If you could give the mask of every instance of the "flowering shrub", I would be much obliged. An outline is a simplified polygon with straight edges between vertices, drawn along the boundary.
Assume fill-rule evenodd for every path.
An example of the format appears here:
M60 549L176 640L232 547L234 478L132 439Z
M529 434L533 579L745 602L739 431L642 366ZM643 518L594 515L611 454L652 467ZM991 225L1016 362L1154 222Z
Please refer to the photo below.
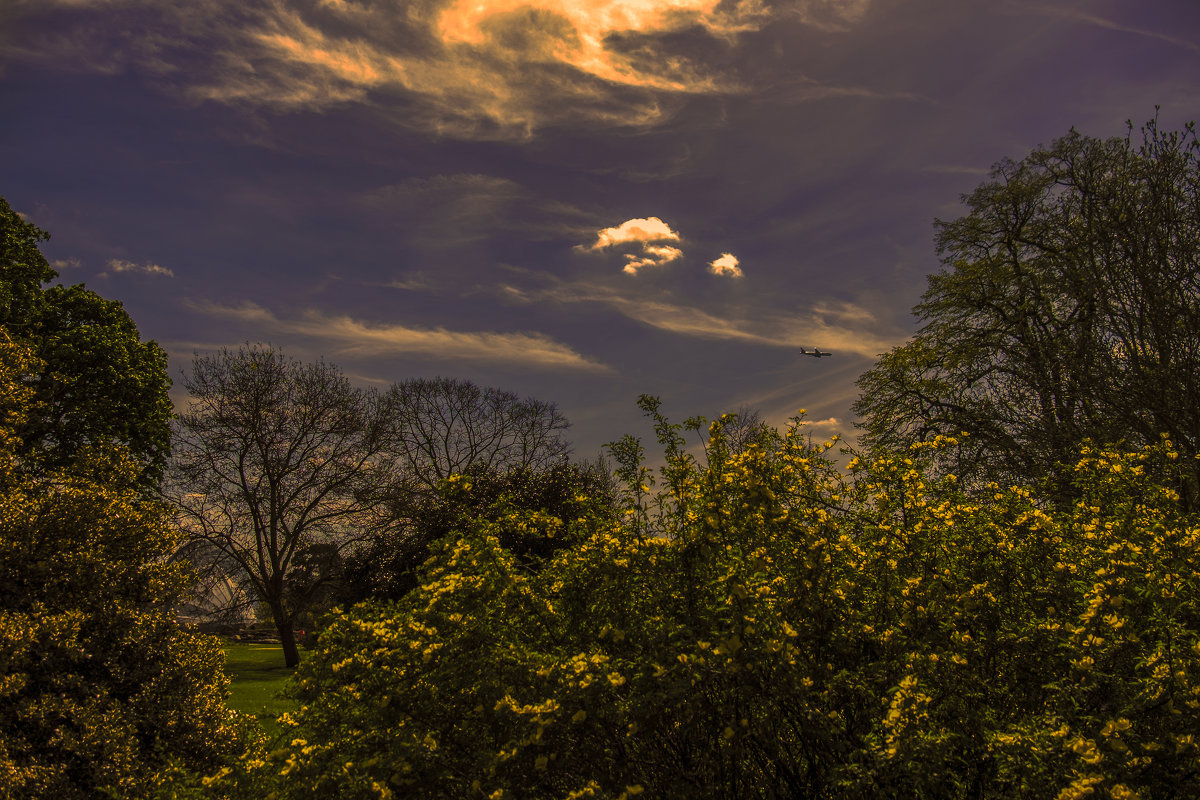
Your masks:
M1200 752L1195 741L1200 705L1200 531L1168 487L1179 460L1168 441L1132 454L1091 448L1080 454L1072 499L1044 498L1028 488L992 486L987 498L962 493L953 474L933 477L927 463L940 442L854 460L842 471L827 455L836 442L809 445L801 422L731 453L719 422L711 425L699 459L687 454L682 430L702 430L701 420L673 426L645 399L667 458L657 487L640 461L640 444L626 438L614 448L626 486L624 520L559 519L524 511L476 524L436 545L417 589L397 603L365 604L334 617L291 690L300 704L281 748L258 769L281 796L480 798L927 797L1168 797L1200 794ZM498 543L507 535L541 528L580 541L531 572Z
M214 640L180 631L165 603L177 595L185 579L179 566L165 561L177 539L165 507L145 499L141 489L142 466L117 447L111 452L83 451L69 468L32 469L14 432L29 408L31 392L22 378L39 367L26 353L0 334L0 779L0 798L91 798L106 793L121 797L142 797L158 791L168 769L209 771L235 749L237 737L225 699L220 649Z

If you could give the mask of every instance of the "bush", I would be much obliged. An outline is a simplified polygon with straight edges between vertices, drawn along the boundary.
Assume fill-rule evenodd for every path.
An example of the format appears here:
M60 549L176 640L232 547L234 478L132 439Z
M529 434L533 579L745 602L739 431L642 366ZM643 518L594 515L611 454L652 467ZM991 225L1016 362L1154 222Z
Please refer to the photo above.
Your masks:
M206 772L235 751L238 734L226 705L221 652L214 639L185 633L175 622L169 605L188 581L180 566L166 560L177 540L167 508L144 497L142 465L121 448L82 450L68 468L27 470L15 433L33 392L20 380L39 365L5 337L0 343L0 559L0 792L2 798L90 798L105 793L134 798L153 792L167 766Z
M1200 701L1200 576L1196 520L1184 516L1170 484L1179 461L1168 442L1131 454L1085 449L1074 470L1078 502L1058 511L1027 487L994 488L986 505L966 499L953 475L927 476L938 441L837 469L826 453L835 443L808 446L801 422L732 454L717 422L698 461L687 454L680 431L646 401L667 456L657 493L628 441L619 473L636 477L623 522L607 521L533 573L499 543L532 518L526 513L480 523L438 543L416 589L398 603L369 603L333 618L292 690L300 703L290 747L276 756L282 794L349 797L755 797L1173 797L1200 793L1200 762L1194 738Z

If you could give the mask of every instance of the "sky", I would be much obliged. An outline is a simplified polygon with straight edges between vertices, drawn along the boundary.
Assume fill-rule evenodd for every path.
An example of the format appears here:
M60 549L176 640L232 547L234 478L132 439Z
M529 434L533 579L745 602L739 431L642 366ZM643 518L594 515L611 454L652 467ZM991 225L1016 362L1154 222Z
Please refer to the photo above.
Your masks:
M1185 0L194 0L5 0L0 8L0 196L53 237L42 249L66 283L80 283L124 304L144 335L169 353L176 402L193 354L267 341L298 358L331 360L359 385L382 387L412 377L455 376L555 403L570 421L576 456L590 459L625 433L651 438L634 401L642 393L658 396L673 419L751 408L776 425L804 409L814 437L853 436L857 377L919 327L911 312L939 264L933 222L963 215L962 196L987 180L990 167L1077 130L1097 137L1121 136L1157 114L1160 127L1175 129L1200 115L1200 2ZM830 358L807 358L800 347L829 350Z

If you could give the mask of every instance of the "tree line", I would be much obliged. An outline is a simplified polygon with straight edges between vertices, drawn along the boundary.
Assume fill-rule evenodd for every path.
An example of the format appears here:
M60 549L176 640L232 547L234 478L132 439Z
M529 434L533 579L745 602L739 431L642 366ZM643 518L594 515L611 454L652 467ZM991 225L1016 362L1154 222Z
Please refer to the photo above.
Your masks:
M192 544L187 556L216 577L235 580L246 596L266 606L281 640L287 667L299 663L295 624L317 607L382 595L422 561L431 537L421 520L441 481L456 473L499 474L567 469L569 448L562 433L569 423L554 405L455 379L415 379L396 384L385 392L354 387L336 367L323 361L303 363L259 344L197 357L184 381L190 399L174 420L174 452L164 487ZM587 485L588 474L578 467L573 473L580 487Z
M9 666L0 688L0 768L9 796L284 797L947 797L1190 797L1200 791L1200 579L1195 354L1200 351L1200 149L1192 126L1168 133L1155 123L1107 141L1075 133L996 168L956 221L937 223L942 267L915 313L924 325L860 379L863 438L844 468L806 438L802 416L778 432L750 415L671 423L655 398L641 398L663 458L661 470L647 468L641 440L630 435L609 444L613 473L567 461L566 422L554 406L456 380L406 381L383 391L354 388L332 364L297 361L261 344L198 357L184 383L192 400L170 420L162 350L142 341L121 308L79 287L41 287L55 277L36 246L46 235L1 204L0 480L5 488L0 527L0 653ZM190 563L225 576L267 607L294 664L296 620L337 603L289 690L298 708L274 743L224 710L218 647L178 626L170 611L188 589Z

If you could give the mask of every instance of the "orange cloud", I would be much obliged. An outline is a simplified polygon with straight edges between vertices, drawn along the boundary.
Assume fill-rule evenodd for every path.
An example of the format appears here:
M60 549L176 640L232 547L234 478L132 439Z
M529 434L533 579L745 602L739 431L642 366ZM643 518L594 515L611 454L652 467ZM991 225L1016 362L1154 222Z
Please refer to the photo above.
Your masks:
M55 47L16 48L20 59L71 59L97 71L116 72L133 63L197 99L318 111L338 103L357 102L390 111L402 97L404 112L393 117L399 124L464 139L523 139L547 124L590 124L646 128L668 118L687 95L743 92L742 79L709 57L739 43L742 36L785 17L825 29L843 29L863 16L872 0L795 0L783 5L760 0L406 0L320 0L303 4L272 0L247 4L242 0L194 0L179 4L134 0L38 0L52 7L129 9L153 6L156 22L154 36L105 40L104 33L79 26L62 34ZM815 86L818 93L862 90ZM711 49L697 44L698 36L714 40Z
M295 317L279 317L270 310L251 302L235 306L192 302L190 306L200 312L242 322L253 328L256 336L289 335L321 342L321 351L354 357L407 354L440 359L511 363L538 368L609 372L608 366L582 355L569 346L537 332L454 331L443 328L418 328L398 324L384 325L365 323L345 315L333 316L314 310L308 310Z
M630 219L618 226L601 229L597 234L596 240L588 249L594 251L604 250L613 246L632 243L640 246L640 252L626 254L626 263L623 268L624 272L633 275L644 267L661 266L681 258L683 254L680 248L660 243L667 241L680 241L680 236L669 225L657 217Z
M572 120L639 126L655 123L668 113L660 95L735 91L737 87L651 38L631 56L612 46L612 34L651 37L699 26L716 35L729 36L755 26L762 13L754 3L737 5L731 12L717 11L718 0L460 0L439 10L426 8L399 15L391 4L337 2L323 3L319 13L274 3L257 26L233 33L240 44L219 54L219 75L207 84L191 88L191 94L204 99L317 109L342 102L381 102L372 94L400 92L421 101L406 117L406 123L465 138L526 138L542 124ZM379 33L400 29L399 41L424 41L420 47L405 47ZM331 15L339 18L336 27L327 23Z
M590 249L599 250L622 243L637 242L680 241L680 236L658 217L630 219L616 227L604 228L598 232L596 241Z
M738 258L730 253L723 253L720 257L709 263L709 271L715 275L737 278L743 277L743 272L740 267Z
M794 349L815 344L838 355L853 354L873 359L904 341L908 333L886 326L865 308L849 303L834 306L819 304L809 309L807 315L802 309L786 314L739 308L724 315L640 293L633 296L615 288L586 283L570 283L552 280L547 288L536 290L523 290L513 286L504 286L500 289L506 297L517 302L566 304L585 303L605 306L628 318L651 327L681 335L707 339L738 341L762 346Z

